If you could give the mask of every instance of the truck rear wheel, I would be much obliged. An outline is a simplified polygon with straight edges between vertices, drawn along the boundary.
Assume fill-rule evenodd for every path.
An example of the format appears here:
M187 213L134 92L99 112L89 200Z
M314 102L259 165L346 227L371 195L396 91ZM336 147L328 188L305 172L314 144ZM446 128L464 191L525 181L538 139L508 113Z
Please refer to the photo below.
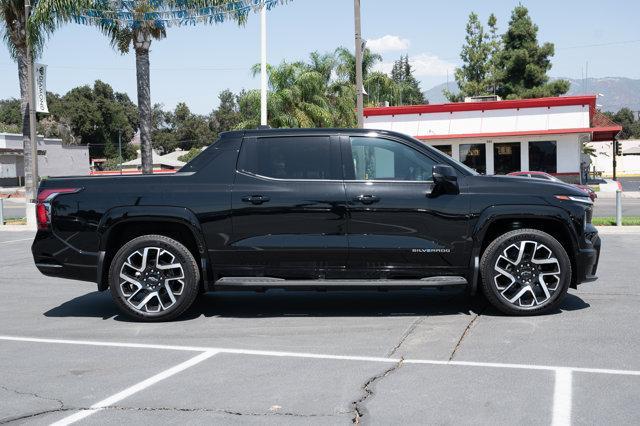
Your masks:
M109 272L109 281L112 297L122 312L131 318L147 322L172 320L185 312L192 304L198 294L200 277L199 269L192 253L180 242L162 235L145 235L134 239L120 248L112 261Z
M518 229L501 235L488 245L482 257L481 263L482 283L483 291L490 303L501 312L512 315L533 315L547 313L557 308L562 301L568 290L572 276L570 259L562 245L549 234L535 229Z

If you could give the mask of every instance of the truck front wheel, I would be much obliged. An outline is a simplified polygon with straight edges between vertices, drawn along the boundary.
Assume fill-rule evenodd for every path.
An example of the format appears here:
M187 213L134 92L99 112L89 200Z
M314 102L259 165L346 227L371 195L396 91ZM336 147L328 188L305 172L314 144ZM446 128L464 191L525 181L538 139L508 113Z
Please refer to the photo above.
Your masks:
M178 241L162 235L145 235L134 239L121 247L116 254L111 264L109 272L109 281L112 297L122 312L134 319L150 322L171 320L179 316L191 306L198 294L200 275L196 261L190 251Z
M501 312L512 315L533 315L547 313L557 308L562 301L569 287L572 275L570 259L560 242L547 233L534 229L519 229L503 234L490 243L483 254L481 262L482 283L483 291L490 303Z

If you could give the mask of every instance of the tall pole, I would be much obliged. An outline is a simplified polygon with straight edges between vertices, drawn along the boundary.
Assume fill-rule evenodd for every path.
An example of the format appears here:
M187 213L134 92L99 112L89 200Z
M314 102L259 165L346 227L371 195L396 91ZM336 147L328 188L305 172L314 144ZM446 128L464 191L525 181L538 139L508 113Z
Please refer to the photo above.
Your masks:
M355 85L356 83L356 92L357 100L356 98L357 114L357 128L363 128L363 82L362 59L361 21L360 6L360 0L354 0L355 35L355 56L356 78Z
M122 175L123 167L122 147L122 140L121 135L122 131L120 129L118 132L118 145L119 161L119 165L120 175Z
M36 122L35 99L35 84L33 68L33 55L30 43L29 28L29 20L31 12L31 0L25 0L25 29L27 61L27 80L28 99L29 127L31 146L31 187L26 189L31 203L36 203L38 184L38 168Z
M613 145L613 151L612 156L613 160L612 164L613 168L613 181L617 180L616 170L617 168L617 156L616 158L617 151L617 146L618 142L616 138L614 136Z
M267 44L266 39L267 35L266 28L266 14L267 10L266 3L263 2L261 10L261 117L260 121L261 125L266 126L267 124Z

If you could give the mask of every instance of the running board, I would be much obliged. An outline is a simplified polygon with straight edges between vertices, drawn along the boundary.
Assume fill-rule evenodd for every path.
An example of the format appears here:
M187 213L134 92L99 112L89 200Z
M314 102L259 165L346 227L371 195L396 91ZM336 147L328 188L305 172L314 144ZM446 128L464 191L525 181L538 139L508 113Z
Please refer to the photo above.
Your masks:
M213 284L213 289L268 289L272 288L293 289L385 289L412 288L432 288L466 286L468 281L464 278L459 276L438 276L419 279L381 279L375 280L351 279L284 280L286 279L266 277L225 277L218 280Z

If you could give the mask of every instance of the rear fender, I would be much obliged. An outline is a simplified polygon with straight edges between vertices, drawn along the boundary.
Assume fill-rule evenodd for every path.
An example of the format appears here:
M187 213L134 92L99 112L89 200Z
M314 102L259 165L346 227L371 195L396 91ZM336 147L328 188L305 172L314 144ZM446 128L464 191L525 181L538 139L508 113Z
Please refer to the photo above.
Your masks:
M109 286L104 278L104 274L107 246L111 233L123 224L138 222L170 222L185 225L191 232L196 242L199 254L204 283L207 284L212 273L208 260L206 244L201 226L195 214L189 209L182 207L160 206L119 206L111 209L105 213L98 225L97 232L100 239L97 274L98 290L104 290Z

